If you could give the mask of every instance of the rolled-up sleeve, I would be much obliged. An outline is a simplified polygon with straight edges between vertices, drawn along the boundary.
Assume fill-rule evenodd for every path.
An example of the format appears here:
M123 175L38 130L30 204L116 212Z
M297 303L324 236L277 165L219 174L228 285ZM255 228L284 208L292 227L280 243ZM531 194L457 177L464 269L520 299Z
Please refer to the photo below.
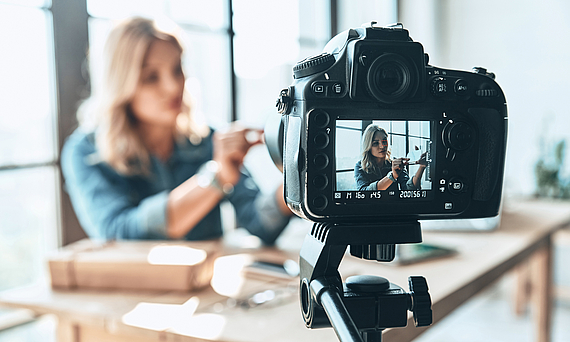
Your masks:
M399 183L402 190L416 190L420 188L416 186L415 186L413 182L413 178L410 178L407 172L403 171L400 176L398 180L398 184Z
M168 197L166 190L140 200L121 177L104 163L89 161L94 152L93 147L85 141L85 136L77 137L72 135L66 143L62 152L61 164L65 182L65 187L69 195L78 218L87 235L93 238L108 240L119 239L150 239L166 237L166 209Z
M151 238L156 236L157 237L165 238L167 235L166 229L167 223L167 206L169 191L165 190L155 195L148 197L141 201L138 207L141 221L140 223L142 235Z
M371 191L376 191L377 189L377 184L378 180L374 180L368 179L370 178L365 175L365 171L363 170L359 161L355 166L354 170L354 174L355 182L359 191L364 191L368 190Z
M232 194L227 198L234 207L236 212L237 222L239 226L244 228L254 235L260 238L265 245L272 245L288 224L290 217L282 213L279 209L275 193L267 194L262 193L248 173L244 170L239 181L236 185Z

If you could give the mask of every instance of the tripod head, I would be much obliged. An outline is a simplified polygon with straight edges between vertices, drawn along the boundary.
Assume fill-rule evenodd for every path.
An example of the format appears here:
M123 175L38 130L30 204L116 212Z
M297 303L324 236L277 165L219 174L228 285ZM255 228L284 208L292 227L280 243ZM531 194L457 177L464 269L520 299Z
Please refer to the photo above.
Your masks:
M300 298L303 317L308 328L323 328L332 326L341 341L381 341L382 331L387 328L407 326L407 310L413 311L416 326L426 326L432 323L431 301L426 280L422 277L409 277L410 293L406 293L402 288L381 277L375 276L357 276L349 277L344 284L338 269L348 245L352 255L364 259L382 261L393 261L395 254L395 244L422 242L419 221L410 221L376 225L364 224L353 225L348 224L315 223L311 231L307 234L300 253Z

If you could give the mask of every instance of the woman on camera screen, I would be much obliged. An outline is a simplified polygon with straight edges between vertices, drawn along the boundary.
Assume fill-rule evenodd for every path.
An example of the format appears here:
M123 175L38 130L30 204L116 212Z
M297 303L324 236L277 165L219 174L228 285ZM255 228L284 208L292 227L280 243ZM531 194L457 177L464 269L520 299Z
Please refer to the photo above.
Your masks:
M216 131L193 120L185 87L185 77L182 67L182 45L176 33L158 29L153 21L141 18L132 18L119 25L110 33L105 47L103 80L79 110L80 126L66 141L62 154L62 169L70 198L82 226L90 237L106 239L176 239L199 240L216 238L222 235L222 228L219 203L226 199L235 207L237 223L259 237L266 244L272 244L286 226L291 214L284 202L281 187L271 194L263 195L243 166L244 158L251 146L261 143L261 132L232 125L227 131Z
M359 191L396 190L416 190L420 188L420 181L424 171L428 164L425 152L418 161L419 167L416 173L411 179L404 168L409 162L410 158L401 158L391 159L391 156L388 144L388 134L384 129L374 124L370 124L366 128L362 137L361 146L361 158L356 164L354 172L354 177Z

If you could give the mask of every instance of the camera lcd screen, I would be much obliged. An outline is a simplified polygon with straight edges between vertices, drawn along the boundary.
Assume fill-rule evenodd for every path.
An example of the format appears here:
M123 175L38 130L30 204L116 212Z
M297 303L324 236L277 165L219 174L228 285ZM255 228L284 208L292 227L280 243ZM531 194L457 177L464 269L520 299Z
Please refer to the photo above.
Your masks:
M336 143L335 150L336 170L336 183L333 200L337 203L352 203L376 201L421 201L433 199L432 172L434 168L434 163L430 158L434 155L432 140L432 125L430 121L376 120L336 120Z

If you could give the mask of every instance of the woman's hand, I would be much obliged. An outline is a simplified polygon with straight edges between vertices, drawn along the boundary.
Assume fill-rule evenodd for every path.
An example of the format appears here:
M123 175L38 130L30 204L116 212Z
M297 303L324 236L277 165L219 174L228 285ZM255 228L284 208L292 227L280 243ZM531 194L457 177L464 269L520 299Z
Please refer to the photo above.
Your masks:
M240 169L243 163L244 158L251 147L262 142L263 130L251 129L242 127L234 123L230 128L224 131L216 131L213 138L213 160L217 162L220 168L217 175L218 181L222 184L230 184L234 185L239 181L240 175Z
M403 169L404 166L408 163L410 159L408 158L397 158L393 160L392 161L392 174L395 179L399 178L400 173Z
M422 153L419 160L417 162L420 166L427 167L428 163L427 156L427 150L426 152Z

